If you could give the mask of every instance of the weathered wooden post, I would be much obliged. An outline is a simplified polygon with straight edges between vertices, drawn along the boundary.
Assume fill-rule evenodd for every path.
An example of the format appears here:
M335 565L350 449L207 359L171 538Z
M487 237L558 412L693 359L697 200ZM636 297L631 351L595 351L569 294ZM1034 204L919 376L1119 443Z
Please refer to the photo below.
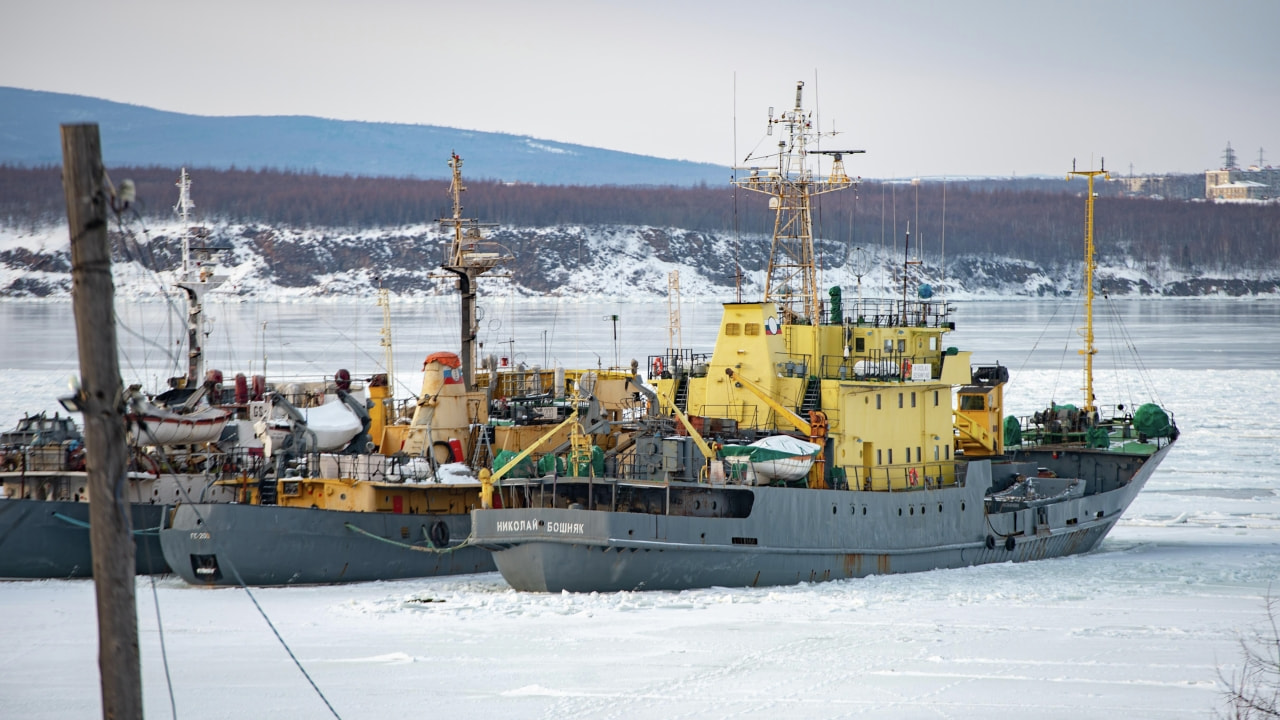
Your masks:
M90 506L90 532L99 629L99 656L103 717L108 720L125 720L143 717L135 590L135 552L126 483L127 452L122 397L122 383L118 364L108 230L110 197L106 188L98 126L94 124L62 124L63 180L71 242L73 308L76 322L81 385L78 397L83 416Z

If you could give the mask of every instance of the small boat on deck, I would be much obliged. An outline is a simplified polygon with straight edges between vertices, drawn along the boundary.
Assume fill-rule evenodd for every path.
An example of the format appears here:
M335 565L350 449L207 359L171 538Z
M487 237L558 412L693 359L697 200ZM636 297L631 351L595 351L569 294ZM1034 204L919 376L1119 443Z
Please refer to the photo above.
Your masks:
M731 466L727 477L742 479L745 484L768 484L773 481L788 482L805 478L822 449L820 445L787 435L772 435L747 445L724 445L720 451Z
M283 447L295 448L296 453L326 453L342 451L367 428L368 414L362 399L358 400L349 394L350 380L340 376L334 393L325 393L319 405L296 407L286 399L286 394L299 395L297 390L286 385L284 392L269 393L264 397L265 409L263 417L253 424L255 436L262 441L264 453L269 457ZM352 448L356 453L366 448Z
M184 413L174 412L142 400L134 410L126 415L129 433L136 445L153 446L196 445L218 441L231 418L231 414L226 410L210 407Z

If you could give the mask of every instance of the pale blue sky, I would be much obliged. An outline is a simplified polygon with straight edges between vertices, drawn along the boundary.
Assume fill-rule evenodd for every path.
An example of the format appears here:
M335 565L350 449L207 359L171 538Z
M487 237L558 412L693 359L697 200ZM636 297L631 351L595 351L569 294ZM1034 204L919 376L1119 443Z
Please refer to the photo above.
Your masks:
M1247 164L1265 147L1269 164L1280 164L1280 0L1016 2L820 2L520 1L424 2L420 0L175 2L168 0L117 2L6 0L0 19L0 85L89 95L179 112L207 115L295 115L439 125L526 135L657 156L731 164L735 158L735 104L738 161L763 139L767 108L792 105L796 80L806 81L806 105L818 110L822 128L845 132L822 146L866 149L849 170L868 177L1061 174L1076 157L1084 167L1092 154L1120 172L1200 171L1216 166L1228 140Z

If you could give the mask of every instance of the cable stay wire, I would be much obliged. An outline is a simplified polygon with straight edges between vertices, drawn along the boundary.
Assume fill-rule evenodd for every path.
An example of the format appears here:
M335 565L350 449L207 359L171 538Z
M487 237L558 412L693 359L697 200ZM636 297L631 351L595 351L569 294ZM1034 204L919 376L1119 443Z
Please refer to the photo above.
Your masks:
M340 715L295 654L241 575L228 553L223 553L219 559L220 564L224 564L230 570L236 581L239 588L243 590L278 642L314 691L335 718L341 719ZM202 525L206 525L205 519L200 511L196 501L192 499L185 484L180 482L177 486L185 501L191 508ZM219 544L219 534L211 534L211 541L215 546ZM168 462L168 451L161 451ZM141 428L145 431L145 425Z

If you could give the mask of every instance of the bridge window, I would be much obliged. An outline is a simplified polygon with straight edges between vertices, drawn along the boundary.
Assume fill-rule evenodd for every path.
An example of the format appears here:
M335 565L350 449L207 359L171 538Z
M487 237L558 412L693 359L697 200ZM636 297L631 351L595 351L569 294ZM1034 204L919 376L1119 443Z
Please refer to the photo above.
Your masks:
M939 391L935 390L933 393L933 398L935 408L939 405Z
M922 450L920 446L916 446L916 462L921 462L921 452Z
M898 406L900 409L904 407L904 397L903 393L899 392L898 395Z
M960 409L964 411L980 411L985 409L984 404L984 396L980 395L960 395Z
M914 408L916 407L916 392L912 391L914 392L911 392L911 407Z
M883 465L882 450L878 449L876 451L876 465Z
M760 323L745 323L745 335L752 336L758 336L760 333Z
M882 408L882 399L881 394L877 394L876 396L876 400L877 410L883 409Z
M741 325L738 323L726 323L725 328L725 334L728 336L737 336L741 334Z
M892 448L888 449L888 461L891 466L893 463L893 461Z
M855 339L855 352L861 353L865 352L865 338L859 337Z

